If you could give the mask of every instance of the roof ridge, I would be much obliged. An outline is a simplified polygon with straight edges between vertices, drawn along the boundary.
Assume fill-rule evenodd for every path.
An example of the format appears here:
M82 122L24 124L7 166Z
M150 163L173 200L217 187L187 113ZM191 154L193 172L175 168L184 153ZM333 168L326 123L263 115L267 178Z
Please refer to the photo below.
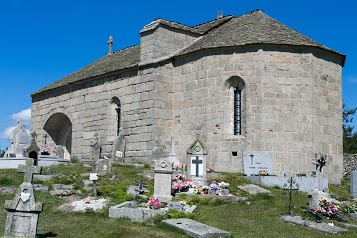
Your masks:
M117 50L113 52L112 53L112 54L120 52L126 50L130 48L132 48L136 46L140 46L140 44L136 44L134 45L128 46L124 48ZM109 55L111 54L106 54Z
M230 18L234 17L234 16L230 14L225 16L224 16L220 18L218 18L205 22L195 25L192 27L195 28L200 27L200 26L214 22L218 20L220 20L226 18Z

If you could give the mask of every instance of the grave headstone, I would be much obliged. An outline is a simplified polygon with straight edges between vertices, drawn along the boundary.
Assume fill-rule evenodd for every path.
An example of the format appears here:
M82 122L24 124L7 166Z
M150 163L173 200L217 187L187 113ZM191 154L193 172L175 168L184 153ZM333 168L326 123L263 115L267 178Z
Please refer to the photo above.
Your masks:
M328 188L323 187L323 182L324 168L327 164L327 155L322 153L316 153L316 156L314 161L313 159L313 163L315 166L316 171L315 172L315 190L322 191L328 191Z
M11 147L7 153L17 155L14 157L23 157L24 153L24 150L29 146L30 142L30 138L26 130L26 126L23 124L21 120L20 121L19 119L18 124L12 132L11 136L11 140L12 144Z
M178 166L180 164L180 160L179 162L177 155L175 154L174 149L175 144L174 137L171 137L170 150L169 157L168 155L168 160L172 163L174 167Z
M271 174L272 172L272 159L271 157L261 153L254 151L250 152L247 152L243 154L243 173L247 175L258 175L264 173Z
M309 202L309 208L311 209L315 209L320 208L320 202L321 198L325 198L328 201L332 200L328 192L328 188L324 188L323 185L323 179L324 167L326 166L327 162L326 158L328 156L322 153L317 153L315 159L313 163L315 166L316 171L315 176L315 181L314 185L315 189L311 192L308 194Z
M94 138L92 140L91 147L92 147L91 151L92 149L92 154L95 160L98 160L100 158L101 152L101 147L99 143L99 140L98 135L99 134L95 133Z
M4 235L4 237L36 237L37 226L38 222L39 215L42 210L42 203L35 201L35 195L32 183L31 185L33 174L40 173L42 167L33 166L33 159L30 158L26 160L26 165L19 165L19 172L24 172L24 182L19 186L18 192L13 200L9 200L5 202L5 208L7 211L7 217Z
M179 202L168 202L168 208L171 209L179 211L183 211L183 207L181 203Z
M196 139L193 144L189 147L187 151L188 161L188 169L190 177L193 180L198 180L204 182L206 181L206 177L207 155L207 151L204 145L200 139L200 135L196 133ZM201 131L198 128L197 131Z
M172 178L172 173L174 172L172 169L172 164L166 159L160 159L154 166L154 197L159 199L162 202L167 202L171 200L172 198L171 194Z
M64 159L64 155L65 151L64 147L61 145L57 145L55 149L56 153L56 154L60 159Z
M108 158L104 156L105 157L97 160L96 161L96 172L99 173L97 174L102 176L107 175L111 173L112 165L111 160Z
M114 162L118 162L123 163L125 158L125 153L126 141L123 135L121 135L115 139L113 145L113 152L112 157L114 161Z
M350 176L350 190L352 197L357 198L357 170L355 171L353 171Z

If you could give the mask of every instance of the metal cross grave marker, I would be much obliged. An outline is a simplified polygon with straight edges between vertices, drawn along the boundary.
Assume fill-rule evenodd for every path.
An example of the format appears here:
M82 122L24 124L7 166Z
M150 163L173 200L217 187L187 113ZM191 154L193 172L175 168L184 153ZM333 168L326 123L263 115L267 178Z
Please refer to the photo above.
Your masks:
M196 166L196 175L198 178L199 174L199 164L202 164L203 161L199 159L199 155L198 157L197 155L195 160L192 160L192 164L195 164Z

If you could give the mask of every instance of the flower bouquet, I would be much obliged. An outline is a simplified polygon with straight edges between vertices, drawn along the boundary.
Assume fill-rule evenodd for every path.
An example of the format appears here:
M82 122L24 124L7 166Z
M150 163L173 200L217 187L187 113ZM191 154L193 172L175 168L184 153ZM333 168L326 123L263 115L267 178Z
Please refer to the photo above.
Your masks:
M149 207L152 209L159 209L161 205L161 203L158 198L150 197L148 203Z

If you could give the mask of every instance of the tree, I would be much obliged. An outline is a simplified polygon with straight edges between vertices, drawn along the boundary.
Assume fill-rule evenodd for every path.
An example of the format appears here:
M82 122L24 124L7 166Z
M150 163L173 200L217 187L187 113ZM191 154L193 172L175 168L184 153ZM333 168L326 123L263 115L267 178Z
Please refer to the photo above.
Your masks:
M346 153L357 153L357 133L353 131L354 127L349 124L353 122L353 116L357 110L357 107L352 109L350 109L346 108L345 104L343 102L343 152Z

